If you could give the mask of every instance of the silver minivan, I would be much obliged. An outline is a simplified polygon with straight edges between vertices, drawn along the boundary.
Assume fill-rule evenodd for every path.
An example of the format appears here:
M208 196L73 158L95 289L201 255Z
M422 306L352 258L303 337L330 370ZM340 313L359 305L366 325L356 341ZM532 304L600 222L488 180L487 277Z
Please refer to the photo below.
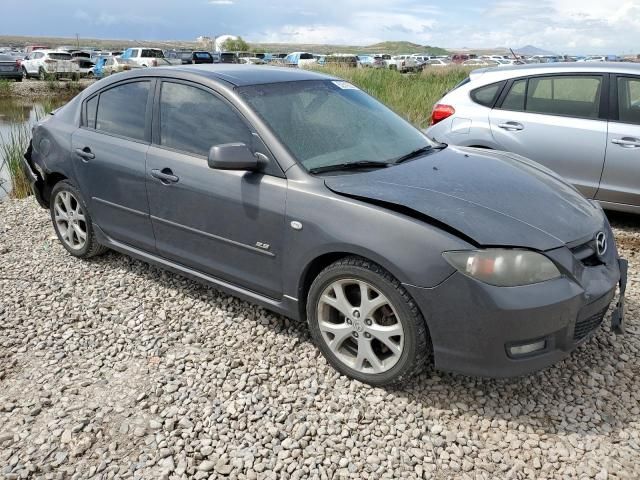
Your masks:
M640 65L625 63L556 63L473 70L468 78L447 94L435 106L432 113L432 125L427 132L430 137L443 143L508 151L527 157L557 172L574 185L588 198L596 199L607 209L640 213Z

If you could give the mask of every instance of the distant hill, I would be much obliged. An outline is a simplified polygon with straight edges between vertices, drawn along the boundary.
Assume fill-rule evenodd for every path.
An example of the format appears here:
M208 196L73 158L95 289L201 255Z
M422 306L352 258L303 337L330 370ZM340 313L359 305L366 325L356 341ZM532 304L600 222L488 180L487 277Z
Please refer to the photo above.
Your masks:
M556 55L556 53L536 47L531 45L528 45L514 50L517 54L530 56L535 55Z
M274 43L251 43L250 47L268 52L280 52L307 51L320 54L337 53L386 53L390 54L413 53L424 53L434 55L447 55L448 53L445 49L437 47L425 46L405 41L389 41L366 46L341 45L321 44L296 44Z

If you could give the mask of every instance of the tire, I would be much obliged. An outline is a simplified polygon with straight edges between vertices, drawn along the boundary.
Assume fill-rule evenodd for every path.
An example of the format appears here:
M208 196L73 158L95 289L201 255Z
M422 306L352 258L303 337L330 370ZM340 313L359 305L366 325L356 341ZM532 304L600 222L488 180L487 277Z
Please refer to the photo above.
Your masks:
M41 67L40 69L39 67L38 76L39 80L43 81L46 80L46 74L45 70Z
M23 77L16 77L15 80L17 82L21 82L23 81Z
M28 73L25 67L22 67L22 78L24 79L28 79L29 77Z
M75 186L66 179L57 183L52 190L49 204L52 222L59 240L65 249L73 256L85 259L104 253L108 248L97 242L90 214L83 197ZM81 237L77 234L78 230L69 226L69 219L76 222L78 228L85 233L84 243L80 244ZM66 235L66 230L71 231L70 235ZM62 213L66 213L66 222ZM61 206L61 212L57 208ZM68 215L71 210L72 216ZM58 201L63 204L59 206ZM79 241L74 243L74 239Z
M375 386L390 386L402 384L429 365L432 353L432 347L425 321L417 305L397 279L377 264L360 257L351 256L342 259L325 268L313 281L307 299L307 318L312 338L329 363L339 372L356 380ZM347 299L340 310L335 307L339 298ZM349 317L339 312L354 308ZM364 287L367 297L367 303L361 300ZM335 289L342 290L343 296L338 295ZM378 302L381 306L368 308Z

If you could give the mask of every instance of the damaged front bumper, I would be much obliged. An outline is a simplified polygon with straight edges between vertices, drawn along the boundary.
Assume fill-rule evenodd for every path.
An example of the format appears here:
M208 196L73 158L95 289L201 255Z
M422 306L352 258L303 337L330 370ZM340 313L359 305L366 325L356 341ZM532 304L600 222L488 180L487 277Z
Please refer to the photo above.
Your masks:
M48 205L42 196L44 181L42 175L33 164L32 159L32 144L31 141L22 159L22 167L26 177L29 179L31 189L39 205L43 208L48 209Z
M624 320L625 310L625 296L628 272L628 261L619 257L618 262L620 271L619 290L619 298L615 309L612 314L611 321L611 329L617 334L625 334L625 328Z

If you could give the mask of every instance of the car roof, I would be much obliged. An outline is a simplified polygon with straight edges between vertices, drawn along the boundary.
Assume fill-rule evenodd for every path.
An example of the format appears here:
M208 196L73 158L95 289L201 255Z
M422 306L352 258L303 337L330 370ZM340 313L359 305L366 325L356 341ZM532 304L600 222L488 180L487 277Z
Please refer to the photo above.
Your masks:
M640 64L624 62L558 62L554 63L531 64L519 65L512 65L500 67L494 67L479 69L472 71L470 76L472 80L482 78L482 81L496 81L524 76L560 73L623 73L636 75L640 75Z
M152 69L155 74L169 77L178 72L184 72L215 80L221 80L238 87L251 85L286 82L294 81L335 79L335 77L303 69L282 67L264 66L255 66L239 64L203 64L199 65L190 65L166 67L156 67Z

